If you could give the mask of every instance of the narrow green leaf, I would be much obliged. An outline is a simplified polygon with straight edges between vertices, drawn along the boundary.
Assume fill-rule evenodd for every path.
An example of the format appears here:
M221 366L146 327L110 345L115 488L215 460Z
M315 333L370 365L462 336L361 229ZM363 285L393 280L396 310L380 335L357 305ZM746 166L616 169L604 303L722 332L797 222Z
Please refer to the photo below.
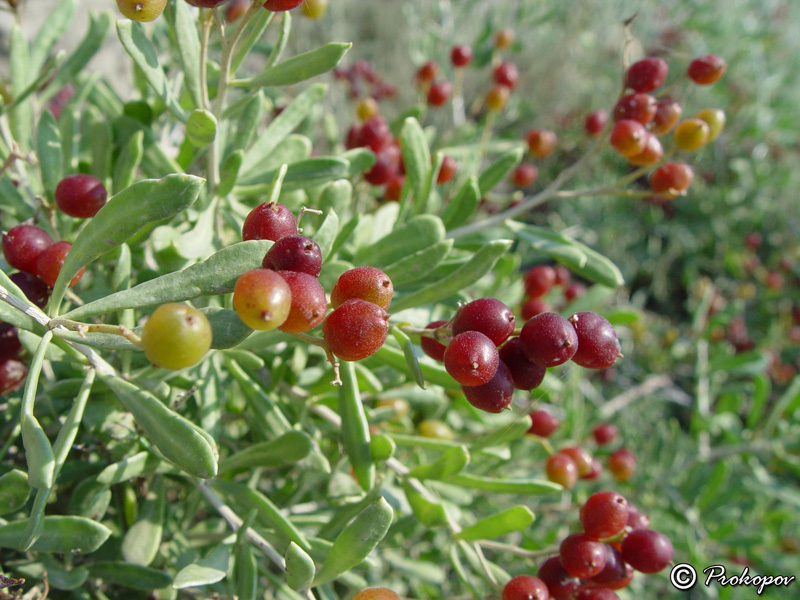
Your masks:
M97 481L102 484L110 486L124 482L134 478L144 477L159 472L177 472L173 467L154 454L146 451L142 451L130 457L108 466L103 469L97 477Z
M36 151L45 192L48 199L53 202L55 189L63 177L62 164L61 139L57 123L52 113L48 110L43 112L38 124L36 139Z
M800 375L795 377L772 408L768 416L764 428L765 434L765 439L770 439L772 436L779 420L786 414L792 414L797 407L800 406Z
M400 134L400 138L403 160L408 178L414 191L415 205L422 203L426 180L431 169L431 157L426 137L418 121L414 117L410 117L405 120Z
M347 361L343 361L340 366L342 384L339 388L339 411L342 421L342 443L357 479L363 489L368 490L374 486L375 468L370 455L369 440L370 436L365 412L363 406L356 377L354 363Z
M276 65L268 67L257 76L242 80L233 80L231 86L248 88L290 85L304 81L316 76L327 72L337 66L353 44L347 43L328 43L314 50L301 54Z
M235 472L257 468L278 468L298 462L307 456L312 448L311 439L304 433L296 431L290 431L276 439L252 445L224 459L220 464L220 474Z
M311 188L346 176L348 163L341 159L329 157L316 157L289 164L282 186L282 191L291 191ZM270 188L272 184L262 183L251 185L237 185L234 191L238 194L245 195L258 195L266 193ZM273 170L259 175L262 180L271 180L279 171Z
M419 362L420 369L426 382L441 386L447 389L460 390L460 386L446 371L443 366L426 362ZM395 369L408 373L411 378L415 378L414 374L410 371L403 352L385 344L380 350L367 360L371 362L375 362L393 367Z
M441 502L422 493L408 482L403 484L403 488L414 515L422 524L428 527L443 526L448 524L449 520L446 512Z
M116 193L128 187L134 183L137 171L141 164L144 152L144 131L136 131L124 146L121 151L114 166L112 182L112 193Z
M311 584L314 578L315 572L315 566L311 557L297 545L293 542L291 542L285 554L286 572L287 585L292 589L297 591L307 589Z
M457 193L445 206L442 212L441 217L445 225L448 230L453 229L462 225L468 221L476 212L480 202L481 194L477 177L473 175L465 181Z
M30 73L38 73L45 64L55 44L66 32L69 28L77 5L77 0L61 0L49 12L45 21L32 39L29 62Z
M314 235L314 240L319 246L323 260L329 256L339 229L339 220L335 211L331 207L323 222L316 231Z
M193 564L188 565L179 571L172 583L172 588L177 590L208 585L219 582L226 577L228 571L231 549L229 545L219 544L206 557Z
M352 177L367 170L375 164L376 156L371 150L363 148L354 148L339 155L339 158L347 161L349 166L347 176Z
M324 262L328 262L327 258L335 255L344 243L348 241L350 237L359 225L361 216L357 214L344 225L339 232L333 244L329 254L324 260Z
M51 488L55 477L55 456L49 440L44 430L34 415L34 404L41 372L47 349L52 338L52 331L47 331L39 343L30 364L22 399L20 421L22 438L27 466L29 485L34 488Z
M235 556L232 576L238 600L256 600L258 587L258 575L256 559L249 542L246 540L241 543L237 542L235 550ZM244 524L241 530L245 528Z
M520 147L509 150L505 152L493 163L482 172L478 179L478 187L482 196L486 194L496 185L505 179L511 172L521 161L524 154L524 149Z
M500 493L519 494L526 494L535 495L555 492L563 490L562 486L545 480L525 479L496 479L464 474L460 474L446 479L447 483L469 489L473 489Z
M441 480L461 472L470 463L470 455L467 449L463 446L457 446L446 451L435 461L416 466L410 470L409 476L422 480L427 479L434 479Z
M286 11L281 14L281 26L277 40L273 46L272 50L269 55L266 62L266 67L270 67L277 63L281 56L288 42L290 35L292 24L292 17L290 12Z
M425 248L387 266L383 270L391 279L395 289L399 289L407 285L421 280L444 260L452 249L455 240L447 239Z
M137 520L127 531L122 541L121 553L126 562L145 567L151 564L158 554L162 539L164 517L165 513L165 493L162 477L157 477L145 500Z
M354 262L358 264L367 264L380 268L397 262L420 250L424 249L443 240L446 232L443 224L439 218L433 215L421 215L410 218L407 222L379 240L359 250Z
M107 584L117 585L128 588L150 592L168 587L172 582L172 577L166 573L151 568L120 562L102 562L90 563L88 567L92 578L101 579Z
M28 483L28 479L27 474L16 469L13 469L0 477L0 515L11 513L21 509L26 503L29 497L31 488Z
M401 347L406 361L406 364L416 383L421 389L425 389L425 381L418 359L417 351L415 346L407 335L403 331L398 328L392 328L393 335L398 343Z
M529 418L525 417L520 417L515 419L512 423L498 427L493 430L483 434L472 441L470 448L475 451L500 445L505 445L514 440L523 437L527 432L530 426Z
M261 387L256 384L237 362L226 356L225 361L227 369L239 385L244 393L259 425L259 429L265 436L269 437L281 435L291 430L291 425L285 415Z
M63 554L82 553L91 553L98 549L108 538L112 531L102 524L83 517L65 516L49 516L44 518L42 531L32 549L42 552ZM27 525L27 518L0 526L0 547L12 549L17 549Z
M249 55L253 47L257 44L272 21L276 13L264 10L256 10L256 14L249 20L249 32L241 38L233 56L231 68L231 73L236 73L245 57Z
M11 27L9 46L9 57L11 81L11 96L22 96L28 87L32 74L29 63L29 45L20 25L15 22ZM8 114L9 123L14 139L23 149L31 148L33 117L32 106L30 100L26 99L15 104Z
M175 37L175 48L177 49L184 79L184 83L191 96L194 107L203 107L203 96L200 83L200 59L201 53L199 36L197 30L197 21L187 3L181 2L168 3L165 15Z
M520 531L531 525L535 517L528 507L519 505L485 518L455 534L456 539L467 541L475 541L485 539L493 539L515 531Z

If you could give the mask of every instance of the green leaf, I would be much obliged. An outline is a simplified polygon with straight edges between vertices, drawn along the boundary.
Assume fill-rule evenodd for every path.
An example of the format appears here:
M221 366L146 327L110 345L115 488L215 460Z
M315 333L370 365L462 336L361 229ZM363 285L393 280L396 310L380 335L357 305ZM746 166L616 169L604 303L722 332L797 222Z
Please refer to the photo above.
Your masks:
M32 40L29 61L29 66L31 73L38 73L45 64L55 44L66 32L69 28L77 5L77 0L60 0L52 9Z
M29 45L20 25L15 22L11 28L9 44L9 57L11 80L11 96L21 96L26 92L32 75L29 64ZM27 99L15 104L8 114L9 123L14 139L24 149L30 148L32 137L32 126L33 116L31 102Z
M268 104L265 96L263 92L259 90L256 94L244 97L243 102L235 130L232 134L232 140L229 147L234 151L244 151L250 146L252 142L258 134L258 128L268 111ZM223 113L223 119L228 118L226 113ZM231 115L232 120L237 115Z
M525 506L519 505L485 518L455 534L456 539L468 541L497 538L512 532L527 528L534 521L535 515Z
M88 567L92 578L100 579L108 584L117 585L138 590L149 591L165 588L174 581L171 576L163 572L150 568L118 561L119 562L104 562L90 563Z
M140 130L134 133L122 149L116 161L113 172L112 194L128 187L134 183L137 172L142 162L144 151L144 132Z
M272 50L267 58L265 67L271 67L279 60L288 42L288 39L290 35L292 23L292 17L290 12L286 11L281 16L281 26L277 40L273 46Z
M285 554L286 574L287 584L294 590L302 590L308 588L311 584L314 578L315 572L315 566L311 557L297 545L293 542L291 542Z
M764 435L765 439L770 439L777 425L778 421L782 418L784 414L792 414L797 407L800 406L800 375L795 377L775 404L770 412L764 427L765 433Z
M174 33L175 39L175 47L178 52L184 83L191 96L194 107L203 107L203 96L200 83L200 61L201 53L200 42L197 30L197 20L186 2L170 2L165 12L165 16Z
M235 472L257 468L277 468L296 463L306 457L312 449L311 439L304 433L296 431L290 431L276 439L251 445L224 459L220 464L220 474Z
M246 539L239 540L237 535L237 539L232 577L233 579L238 600L256 600L259 580L256 560L249 541ZM240 534L247 529L251 525L246 520L239 531Z
M348 166L347 162L338 158L326 157L315 157L289 164L282 186L281 191L291 191L301 189L307 189L346 176ZM251 185L237 185L234 191L238 194L245 195L258 195L267 193L271 186L268 182ZM278 173L277 169L258 175L265 181L270 180Z
M151 564L158 554L162 539L164 517L165 513L165 492L162 478L158 477L146 498L137 520L127 531L122 541L121 553L126 562L145 567Z
M347 361L343 361L340 366L342 384L339 388L339 412L342 422L342 444L358 481L363 489L368 490L374 486L375 468L370 455L369 441L370 437L366 415L364 410L356 377L354 363Z
M424 494L409 483L405 481L403 488L414 515L422 524L428 527L444 526L448 524L449 520L446 512L441 502Z
M359 250L354 263L359 264L366 264L380 268L397 262L420 250L442 241L446 233L444 226L439 218L433 215L420 215L412 218L403 225L394 229L391 233L371 244Z
M110 465L104 468L97 477L97 481L102 484L109 486L121 483L134 478L144 477L159 472L177 472L171 465L152 453L146 451L142 451L132 456Z
M489 272L500 257L507 252L513 241L501 239L489 242L481 247L469 261L450 274L440 280L407 295L394 302L392 308L396 312L422 305L431 304L450 297L476 282Z
M474 439L469 447L474 451L481 450L502 444L505 445L514 440L523 437L527 432L530 426L530 422L526 417L516 418L512 423L501 426Z
M365 171L374 165L376 160L376 155L371 150L363 148L354 148L339 155L339 158L348 161L349 166L347 176L351 177Z
M339 576L362 562L385 536L392 522L393 516L393 510L385 499L381 498L363 510L337 537L331 550L322 565L314 580L315 586L331 582Z
M235 311L218 307L208 307L201 309L208 319L212 329L212 348L219 349L227 349L236 347L252 334L253 330L243 323Z
M49 306L54 315L57 311L68 284L81 268L120 245L147 224L163 220L181 212L195 201L203 184L202 179L189 175L174 174L159 180L143 180L127 188L111 198L108 203L83 227L66 258L54 287Z
M31 489L28 483L27 475L23 472L16 469L13 469L0 477L0 515L11 513L17 511L25 505L29 497Z
M178 572L172 584L172 588L177 590L208 585L219 582L226 577L228 571L231 549L229 545L220 544L213 549L206 558L185 567Z
M212 144L217 134L217 121L215 116L210 111L203 109L195 109L188 115L186 126L186 135L191 144L197 147L205 147Z
M457 446L446 451L435 461L416 466L410 470L409 475L418 479L434 479L441 480L461 472L470 463L470 455L467 449L463 446Z
M401 330L397 328L392 328L393 335L398 343L401 347L406 361L406 364L416 383L421 389L425 389L425 382L418 359L417 351L415 346L407 335Z
M132 308L138 308L194 299L203 296L230 293L240 275L251 269L260 268L265 254L272 244L270 240L250 240L225 247L204 261L195 264L181 271L167 274L86 304L64 314L65 318L80 320L90 316Z
M444 240L412 254L384 268L384 272L391 278L395 290L407 285L421 280L445 259L452 249L454 241L453 239Z
M92 125L90 135L91 139L90 143L92 152L91 173L105 184L110 174L111 153L109 150L113 145L111 124L105 119L101 117Z
M754 376L765 372L769 366L770 362L770 355L765 351L752 351L739 353L733 356L722 355L711 360L709 369L713 372L723 371L738 376Z
M485 195L496 185L505 179L511 172L521 161L524 154L524 149L520 147L509 150L504 153L492 164L481 173L478 179L478 186L481 196Z
M108 538L112 531L102 524L83 517L65 516L44 516L42 531L32 548L41 552L63 554L84 553L88 554L98 549ZM28 523L27 518L0 526L0 547L12 549L17 549Z
M500 493L537 495L561 491L563 488L559 485L548 481L531 479L497 479L472 475L461 474L446 479L447 483L469 489L473 489Z
M255 416L260 430L268 437L281 435L292 429L291 425L281 410L266 393L242 368L238 363L226 356L225 363L227 369L242 389Z
M335 211L331 207L323 222L319 227L314 234L314 240L319 247L324 261L330 254L339 229L339 220Z
M445 225L448 230L453 229L462 225L475 214L480 202L481 194L477 177L473 175L463 183L461 187L454 197L446 204L442 212L441 217Z
M114 393L120 401L132 414L147 436L165 457L189 474L201 478L213 477L217 472L217 448L209 441L209 437L190 421L173 411L151 394L122 379L109 376L101 376L102 380Z
M54 198L55 188L63 177L62 165L61 138L57 123L52 113L47 109L42 114L38 124L36 139L36 151L46 196L52 202Z
M415 375L410 370L403 352L385 344L371 357L366 361L375 362L390 366L397 370L408 373L411 378L415 380ZM437 385L441 386L447 389L460 390L460 386L446 371L443 366L426 362L420 362L418 363L425 381Z
M301 54L276 65L267 68L255 77L231 82L231 86L245 88L289 85L307 80L318 75L325 73L337 66L352 45L348 43L329 43L314 50Z
M426 137L418 121L414 117L409 117L404 122L400 135L400 141L404 165L414 193L415 206L423 206L427 198L423 197L428 175L431 170L431 157Z
M245 57L249 55L253 47L261 40L264 33L272 21L276 13L264 10L257 10L256 14L250 19L250 30L246 35L242 37L234 53L231 68L231 73L235 73L238 69ZM288 12L283 14L288 17Z

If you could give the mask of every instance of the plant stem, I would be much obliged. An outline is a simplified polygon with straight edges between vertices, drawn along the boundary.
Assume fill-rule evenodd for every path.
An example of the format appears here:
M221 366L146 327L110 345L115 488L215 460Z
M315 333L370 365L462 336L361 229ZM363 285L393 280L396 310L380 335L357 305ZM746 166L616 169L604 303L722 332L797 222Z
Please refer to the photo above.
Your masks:
M558 547L547 548L542 550L534 551L524 549L518 546L504 543L487 540L481 540L477 542L482 548L493 550L500 552L504 552L531 559L538 559L553 556L559 553Z

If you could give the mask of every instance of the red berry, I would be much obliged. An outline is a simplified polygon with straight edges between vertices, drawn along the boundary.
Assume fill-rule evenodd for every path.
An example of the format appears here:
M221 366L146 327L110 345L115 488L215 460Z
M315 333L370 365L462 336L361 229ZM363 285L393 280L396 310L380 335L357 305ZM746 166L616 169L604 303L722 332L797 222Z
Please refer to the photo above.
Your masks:
M331 304L335 309L350 299L361 299L377 305L387 311L393 297L393 285L390 278L380 269L373 267L358 267L347 271L339 277L331 292Z
M23 272L18 272L10 275L10 279L14 282L25 295L29 301L41 309L44 309L49 299L51 291L49 287L38 277L29 273Z
M52 245L53 241L49 234L42 229L36 226L21 224L12 228L3 236L2 243L3 252L6 260L11 267L35 275L37 271L36 263L41 253Z
M585 449L575 446L570 446L560 450L559 453L569 456L576 465L579 476L585 476L591 472L592 468L592 457Z
M555 313L540 313L525 323L520 335L524 352L530 360L543 367L550 367L557 366L566 362L574 356L578 348L578 338L574 328L567 320Z
M451 181L455 176L457 172L457 163L455 159L446 155L442 161L441 167L437 176L437 184L445 184Z
M581 284L577 283L573 283L564 288L564 296L567 303L574 301L574 300L584 296L586 293L586 287Z
M384 200L389 201L398 202L402 195L402 191L405 181L405 177L401 175L397 175L390 180L386 185L384 192Z
M608 465L609 469L616 480L622 482L629 480L635 472L636 468L636 459L634 454L629 450L625 448L621 448L610 455Z
M578 480L578 472L576 464L568 455L562 453L558 453L549 457L546 466L546 474L548 479L553 482L561 485L566 489L572 489Z
M243 16L251 4L250 0L233 0L227 7L225 11L225 16L226 22L231 23Z
M7 358L0 360L0 396L13 392L21 388L25 381L28 371L28 367L22 362L14 358Z
M264 257L262 264L263 268L278 271L292 271L305 273L317 278L321 272L322 260L320 248L314 241L300 234L295 234L282 237L276 241Z
M651 123L652 132L657 135L662 135L670 131L679 120L682 113L682 108L678 102L670 98L663 98L658 100L656 107L656 112Z
M555 267L555 285L559 285L563 286L568 284L571 279L571 273L568 268L561 265Z
M640 511L634 506L629 504L628 518L626 524L626 525L632 529L650 529L650 520L648 516Z
M506 105L510 96L511 89L505 85L497 84L491 88L487 94L485 102L488 109L494 111L501 111Z
M450 98L452 91L452 86L450 82L445 81L434 83L430 86L427 96L427 102L429 106L436 107L443 106Z
M592 458L592 464L591 471L584 475L580 476L580 479L585 480L595 480L601 475L603 471L603 467L601 462L597 458Z
M599 369L611 367L620 355L620 345L613 327L604 317L592 312L580 312L573 315L568 319L575 329L578 340L578 348L571 360L585 368Z
M608 121L608 115L607 111L600 109L591 113L586 117L584 125L585 130L590 136L594 137L600 134L605 127Z
M324 289L316 278L306 273L286 270L278 271L278 273L288 284L291 294L291 303L289 313L285 321L278 327L282 332L297 333L309 331L321 323L325 317L327 306L327 301Z
M391 149L391 146L387 146L384 150L379 151L376 155L375 163L364 175L365 180L374 186L378 186L387 184L398 175L399 160L396 151Z
M560 425L560 420L548 412L543 410L538 410L533 412L529 415L531 423L528 433L544 438L548 438L557 430Z
M515 388L528 391L538 387L542 382L546 372L546 369L528 360L522 348L520 338L514 337L504 344L499 352L500 360L506 364L511 372Z
M377 153L385 146L391 143L393 139L390 128L384 117L380 115L374 115L366 120L361 127L359 133L359 146L369 147L372 151Z
M293 213L284 205L277 203L262 203L249 213L243 225L242 236L244 241L263 239L276 241L285 236L297 234L297 225Z
M506 409L513 402L514 384L511 372L503 362L499 361L495 374L487 383L475 386L463 386L462 391L472 406L481 410L492 413L499 413Z
M570 535L561 542L559 555L560 561L566 572L574 577L588 579L600 573L606 565L606 552L604 544L583 533L578 533Z
M467 45L457 45L452 48L451 53L451 58L452 64L456 67L463 67L468 65L473 59L473 51L471 47Z
M727 65L725 61L720 57L715 55L705 55L694 59L690 64L687 71L688 76L696 83L700 85L709 85L719 80L725 72Z
M433 81L438 74L439 70L438 64L433 61L428 61L418 69L416 77L419 82L429 83Z
M655 90L663 84L667 76L668 70L668 65L663 59L655 57L648 57L637 62L629 67L626 77L626 86L638 92L642 92L646 93Z
M427 336L421 336L420 340L422 349L428 356L439 362L443 362L446 346L435 339ZM429 323L426 327L426 329L437 329L447 324L447 321L441 320L440 320Z
M602 423L593 428L593 436L597 444L601 446L611 444L618 436L619 432L617 427L610 423Z
M477 331L483 333L497 346L502 345L514 331L515 318L512 311L502 302L493 298L480 298L460 307L452 321L453 336L469 331Z
M646 134L644 147L642 151L632 156L628 157L628 161L632 164L638 166L654 165L662 159L663 155L663 147L656 135L648 131Z
M357 298L353 298L340 305L323 321L322 328L324 340L332 352L341 359L347 361L355 361L364 359L378 351L385 341L388 330L388 322L389 316L383 308L370 302Z
M461 386L475 386L484 384L490 381L497 371L499 360L499 356L496 346L492 340L479 331L467 331L453 337L444 354L444 364L447 371Z
M555 148L557 137L555 133L549 130L541 129L533 129L526 134L526 140L528 144L530 153L537 158L543 158L552 153Z
M55 243L40 254L37 260L37 272L42 281L51 288L53 288L66 258L72 246L70 242L63 241ZM73 277L68 287L74 287L82 277L85 271L85 266Z
M512 172L511 179L514 186L521 188L527 187L535 183L538 177L538 170L536 166L531 164L521 164Z
M227 0L187 0L188 3L194 6L202 8L213 8L225 2Z
M89 218L95 216L100 209L105 205L107 198L107 191L100 180L90 175L77 174L66 177L60 181L55 191L55 200L58 206L65 214L77 218Z
M291 290L285 279L273 271L266 269L256 269L245 272L237 279L233 294L233 306L240 318L248 327L258 330L267 331L275 329L283 324L288 316L291 306Z
M529 270L525 277L525 292L529 298L536 298L545 295L551 288L554 284L556 279L556 272L550 265L538 265Z
M622 97L617 103L614 108L613 115L614 121L619 121L625 119L631 119L646 124L653 120L657 110L657 106L655 98L649 94L641 93L634 93Z
M525 575L520 575L513 578L507 582L502 591L502 600L550 600L550 594L546 585L542 580L536 577Z
M611 545L605 544L606 556L606 565L603 570L591 579L588 583L592 586L600 586L611 589L621 589L627 586L633 578L633 570L630 566L625 564L621 552Z
M541 298L530 298L522 305L521 312L522 318L526 321L541 313L550 311L549 305Z
M551 596L552 600L559 600L571 598L578 590L581 584L579 579L571 576L564 568L558 557L552 557L547 560L539 567L537 575L546 584Z
M580 521L586 534L597 539L603 539L613 537L625 528L628 515L628 504L626 499L615 491L601 491L591 495L580 509Z
M643 151L645 147L647 131L644 126L640 122L630 119L622 119L616 123L611 132L610 138L610 142L613 148L621 155L627 157L633 156Z
M630 532L622 542L622 555L625 561L638 571L650 574L659 572L663 569L673 560L674 550L669 538L659 532L646 529L637 529Z
M587 588L579 591L575 599L576 600L619 600L619 596L613 591L607 588Z
M656 170L650 177L650 183L652 188L655 193L668 198L673 198L683 193L687 190L693 179L694 175L692 168L686 164L678 163L669 163Z
M274 12L281 12L291 10L302 4L303 0L267 0L264 4L264 9Z
M517 85L519 78L519 73L515 64L510 62L502 62L493 72L493 78L496 83L512 89Z
M18 331L16 327L4 322L0 322L0 359L15 358L22 352L22 346L18 337Z

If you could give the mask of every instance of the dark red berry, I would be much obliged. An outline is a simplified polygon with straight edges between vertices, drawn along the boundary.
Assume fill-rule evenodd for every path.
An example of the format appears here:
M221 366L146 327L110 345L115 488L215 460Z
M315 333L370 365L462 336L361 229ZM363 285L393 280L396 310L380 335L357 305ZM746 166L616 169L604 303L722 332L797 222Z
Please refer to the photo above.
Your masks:
M500 360L494 376L487 383L475 386L463 386L462 391L472 406L481 410L492 413L499 413L506 409L513 402L514 384L510 369Z
M533 129L526 134L526 140L528 144L530 153L537 158L544 158L554 151L557 140L557 136L553 131L542 129Z
M626 524L628 515L628 504L626 499L618 493L613 491L601 491L591 495L580 509L580 520L585 533L593 538L600 539L610 538L622 531Z
M398 175L399 165L398 155L392 146L387 146L377 153L374 164L364 175L365 180L372 185L377 186L388 184L394 178Z
M523 320L527 321L535 316L544 312L550 312L550 306L540 297L538 298L529 298L523 305L521 309L521 313Z
M452 86L450 82L444 81L441 82L433 83L428 90L427 99L428 106L439 107L444 105L450 98L452 91Z
M442 161L441 167L437 176L437 184L445 184L450 182L456 175L458 166L456 160L450 156L445 156Z
M546 372L546 369L528 360L522 348L519 337L514 337L506 342L499 351L500 359L509 369L513 378L514 386L517 389L529 391L539 386L543 380Z
M601 462L597 458L592 458L592 464L591 471L584 475L580 476L580 479L585 480L595 480L601 475L603 471L603 467Z
M570 535L561 542L559 555L560 561L566 572L574 577L588 579L600 573L606 565L606 552L604 544L582 532Z
M627 157L628 161L632 164L638 166L654 165L660 161L663 156L663 147L656 135L648 131L645 137L645 142L643 150L637 154Z
M589 588L580 590L574 600L619 600L619 596L609 588L599 588Z
M574 301L576 299L583 297L586 293L586 287L579 283L573 283L564 288L564 296L567 303Z
M388 311L393 295L393 285L391 279L380 269L373 267L356 267L345 272L338 279L331 292L331 304L335 309L349 299L358 298L375 304Z
M17 272L10 275L10 279L14 282L25 295L29 301L41 309L44 309L49 299L51 291L49 287L37 276L26 272Z
M25 381L28 371L28 367L22 362L14 358L7 358L0 360L0 396L13 392L21 388Z
M517 85L519 78L519 73L515 64L510 62L502 62L493 72L493 78L496 83L507 87L507 88L512 89Z
M0 360L8 358L15 358L22 352L22 346L19 340L17 328L5 322L0 322Z
M555 267L555 285L565 286L569 284L571 280L571 273L568 268L561 265Z
M573 357L578 348L578 339L575 330L567 320L555 313L540 313L525 323L520 334L523 349L529 360L544 367L552 367L565 363Z
M637 62L629 67L626 77L626 86L637 92L642 92L646 93L655 90L663 84L668 74L668 65L663 59L656 57L648 57Z
M291 10L302 4L303 0L267 0L264 4L264 9L274 12L281 12Z
M502 591L502 600L550 600L550 594L544 581L536 577L525 575L520 575L513 578L507 582Z
M652 132L657 135L662 135L670 131L679 120L682 113L682 109L679 103L671 98L663 98L658 100L656 107L656 113L651 123Z
M502 345L514 331L515 318L512 311L502 302L493 298L480 298L460 307L452 321L453 336L469 331L477 331L483 333L497 346Z
M317 279L309 274L302 272L283 270L277 273L288 283L291 293L291 306L286 320L278 327L282 332L297 333L309 331L321 323L325 317L327 306L327 301L324 289Z
M567 455L575 462L579 476L584 476L590 473L592 468L592 456L584 449L577 446L570 446L560 450L559 453Z
M297 234L297 224L293 213L284 205L277 203L262 203L249 213L244 223L242 233L243 241L263 239L276 241L285 236Z
M630 532L622 542L622 555L625 561L638 571L650 574L659 572L667 566L673 559L674 551L672 544L668 537L656 531L647 529L637 529Z
M566 489L572 489L578 480L578 472L576 464L568 455L562 453L558 453L549 457L546 466L546 473L549 480L561 485Z
M601 446L611 444L618 436L619 432L617 427L610 423L602 423L593 428L593 436L597 444Z
M392 178L386 185L384 192L384 201L390 201L397 202L401 199L403 187L405 182L405 176L399 175Z
M489 337L478 331L467 331L453 337L444 354L444 364L447 371L461 386L475 386L484 384L490 381L497 371L499 360L499 356L496 346Z
M638 154L645 149L647 131L642 123L638 121L630 119L622 119L617 122L613 128L610 135L610 143L615 150L623 156L628 157Z
M656 194L669 198L673 198L683 193L687 190L693 179L694 175L692 168L686 164L678 163L669 163L659 168L651 175L650 180L651 187Z
M278 271L292 271L305 273L317 278L321 272L322 260L320 248L314 241L305 236L298 234L293 234L281 238L270 248L262 262L263 268Z
M568 319L575 329L578 340L578 350L571 359L582 367L596 369L608 368L615 363L620 354L620 345L613 327L604 317L592 312L580 312L573 315Z
M42 281L50 287L53 288L66 258L72 246L70 242L63 241L55 243L40 254L37 260L37 272ZM68 287L74 287L82 277L85 271L85 266L73 277Z
M720 79L726 70L727 64L721 57L714 55L705 55L694 59L690 64L687 72L688 76L696 83L700 85L709 85Z
M77 218L89 218L95 216L105 204L107 199L107 192L101 181L94 176L83 174L77 174L66 177L60 181L55 190L55 200L58 206L65 214Z
M585 130L590 136L594 137L600 134L605 127L608 121L608 115L607 111L601 109L591 113L586 117L584 125Z
M384 117L380 115L374 115L366 120L360 129L359 138L359 146L369 147L374 152L378 152L393 140L390 128Z
M603 570L591 579L588 583L592 586L599 586L614 589L621 589L629 584L634 572L631 567L625 564L621 552L611 545L605 544L606 556L606 564Z
M609 458L608 467L614 477L618 481L623 482L629 480L635 472L636 468L636 458L632 451L625 448L621 448L611 454Z
M194 6L202 8L213 8L225 2L227 0L187 0L188 3Z
M428 61L421 66L418 70L416 76L417 81L421 83L429 83L433 81L438 74L439 70L438 64L434 61Z
M629 504L628 518L627 519L626 525L632 529L650 529L650 518L633 505Z
M451 58L452 64L456 67L463 67L468 65L473 59L473 51L471 47L467 45L457 45L452 48L451 53Z
M649 94L641 93L634 93L622 97L617 103L614 108L613 115L614 121L619 121L623 119L631 119L640 123L646 124L652 121L656 114L657 106L655 98Z
M556 276L555 270L550 265L539 265L530 269L525 277L525 291L529 298L536 298L545 295L551 288L555 282Z
M41 253L52 245L53 241L49 234L42 229L36 226L21 224L12 228L3 236L2 243L3 252L6 260L11 267L35 275L37 274L36 263Z
M533 412L529 415L531 423L528 433L544 438L548 438L557 430L560 425L559 419L548 412L544 410L538 410ZM575 469L577 474L577 467Z
M447 347L432 337L425 336L421 336L421 346L424 352L430 357L440 362L444 362L444 354ZM447 321L442 320L438 320L428 324L425 329L437 329L447 324Z
M558 600L570 598L577 592L581 584L580 580L572 576L565 570L558 557L552 557L547 560L539 567L537 575L546 585L553 600Z
M536 166L528 163L519 165L512 173L511 179L514 186L521 188L527 187L535 183L538 177L538 170Z
M389 316L384 309L377 305L367 301L355 298L346 301L329 314L323 322L322 329L324 340L332 352L342 360L351 361L361 360L373 354L379 350L385 341L388 330L388 320Z

